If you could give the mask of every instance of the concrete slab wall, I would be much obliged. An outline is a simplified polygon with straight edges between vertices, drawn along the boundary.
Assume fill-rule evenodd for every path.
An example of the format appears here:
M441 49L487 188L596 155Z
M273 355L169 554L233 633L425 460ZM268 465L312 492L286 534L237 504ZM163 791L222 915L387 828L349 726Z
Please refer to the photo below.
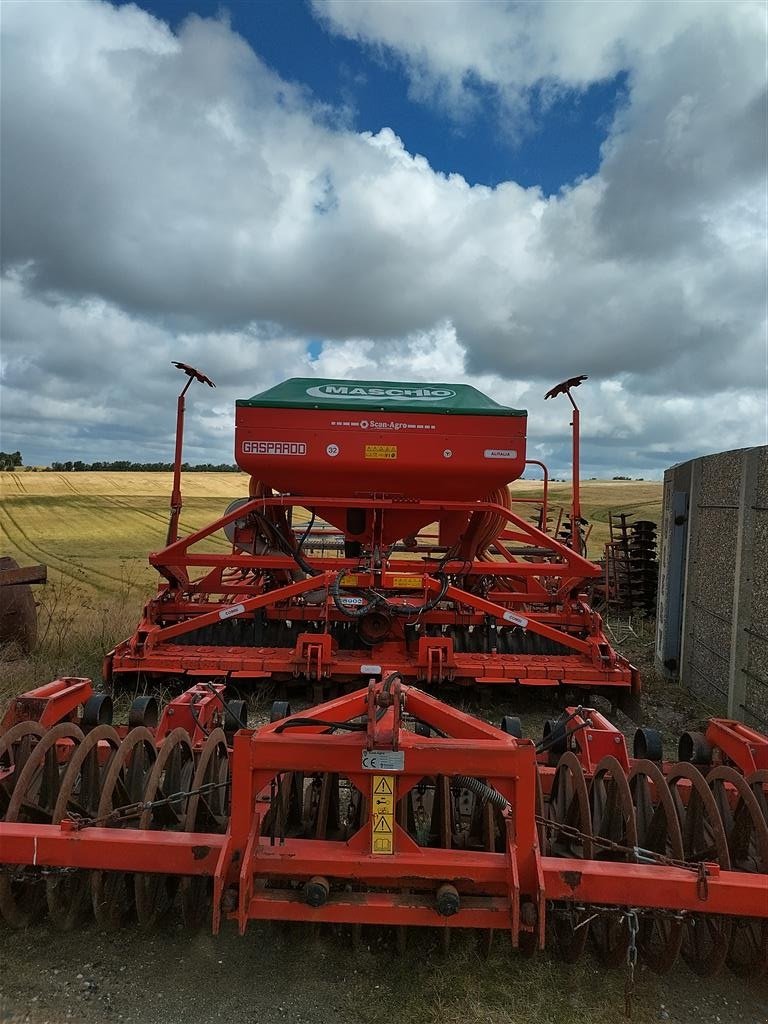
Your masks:
M763 730L768 729L768 445L708 456L672 467L665 472L656 647L657 668L668 677L679 679L715 713L738 719Z

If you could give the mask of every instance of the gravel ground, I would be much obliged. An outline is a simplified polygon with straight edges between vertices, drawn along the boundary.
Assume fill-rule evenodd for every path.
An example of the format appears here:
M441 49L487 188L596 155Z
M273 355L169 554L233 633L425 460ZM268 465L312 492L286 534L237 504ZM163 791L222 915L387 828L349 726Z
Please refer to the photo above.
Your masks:
M380 1022L460 1024L613 1024L624 1019L624 971L607 971L589 958L570 968L542 956L530 962L512 955L500 936L489 959L480 959L472 934L457 937L447 958L437 951L434 941L421 933L411 940L407 957L399 957L384 929L366 930L362 946L353 952L348 934L315 934L299 926L253 925L242 939L230 928L216 938L204 933L191 936L175 926L149 934L129 929L119 934L98 932L94 926L65 935L42 925L19 934L0 929L0 1022L39 1024L213 1024L220 1021L247 1024L369 1024ZM702 982L681 965L663 979L639 970L634 996L633 1021L637 1024L664 1021L682 1024L764 1024L768 1019L768 986L742 982L728 975Z

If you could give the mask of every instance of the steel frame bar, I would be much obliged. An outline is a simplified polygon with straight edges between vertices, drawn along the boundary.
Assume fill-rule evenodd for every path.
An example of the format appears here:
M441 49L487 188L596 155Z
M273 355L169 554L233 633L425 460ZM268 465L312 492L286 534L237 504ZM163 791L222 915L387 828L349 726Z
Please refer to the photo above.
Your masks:
M718 865L708 864L704 899L698 873L676 867L540 857L547 901L558 901L677 910L768 919L768 883L765 875L719 869ZM215 877L218 857L227 840L226 835L93 827L76 832L59 825L1 823L2 862L8 864L157 873L160 864L164 874ZM343 842L286 839L282 846L270 847L268 839L261 838L252 865L255 874L294 881L319 875L365 884L408 889L419 883L450 882L471 896L485 892L496 899L509 885L509 867L505 854L428 849L398 853L386 858L348 849ZM372 923L365 910L373 894L358 894L356 921ZM292 919L340 920L315 913L302 903L303 913L286 915ZM434 912L429 924L442 922Z

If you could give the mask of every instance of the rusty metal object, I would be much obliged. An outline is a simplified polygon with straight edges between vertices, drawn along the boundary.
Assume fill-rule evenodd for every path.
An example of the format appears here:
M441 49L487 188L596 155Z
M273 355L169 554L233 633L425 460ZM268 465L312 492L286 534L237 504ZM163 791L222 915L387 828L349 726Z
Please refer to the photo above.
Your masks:
M47 570L44 565L20 567L13 557L3 556L0 560L0 645L16 645L22 653L27 653L33 648L37 638L37 610L30 584L46 582Z

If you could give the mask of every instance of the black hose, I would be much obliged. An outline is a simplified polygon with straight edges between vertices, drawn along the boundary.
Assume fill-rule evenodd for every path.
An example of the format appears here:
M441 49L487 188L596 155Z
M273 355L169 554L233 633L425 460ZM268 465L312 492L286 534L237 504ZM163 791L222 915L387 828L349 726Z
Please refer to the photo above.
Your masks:
M509 801L500 792L489 785L476 778L458 775L453 776L453 781L464 789L468 790L483 800L483 802L490 802L492 805L500 810L504 810L509 805Z
M305 726L322 726L329 730L336 729L340 729L348 731L366 731L367 725L363 723L347 722L335 722L308 717L302 718L292 717L279 724L274 731L277 733L281 733L290 728Z
M296 552L299 556L302 554L303 547L311 531L316 519L316 512L313 508L311 512L311 517L306 529L300 539Z
M341 586L341 582L347 574L347 570L343 570L332 580L329 591L335 606L340 613L349 618L354 619L362 618L384 600L380 596L371 591L367 590L357 592L363 594L370 595L372 599L356 610L346 606L342 603L340 590Z
M297 549L292 546L274 525L264 516L260 513L254 511L253 515L261 525L262 529L266 528L272 531L279 547L285 555L293 559L297 564L301 570L309 576L317 576L322 574L322 570L316 569L308 563L301 553L301 543ZM266 535L268 538L269 534L267 531Z

